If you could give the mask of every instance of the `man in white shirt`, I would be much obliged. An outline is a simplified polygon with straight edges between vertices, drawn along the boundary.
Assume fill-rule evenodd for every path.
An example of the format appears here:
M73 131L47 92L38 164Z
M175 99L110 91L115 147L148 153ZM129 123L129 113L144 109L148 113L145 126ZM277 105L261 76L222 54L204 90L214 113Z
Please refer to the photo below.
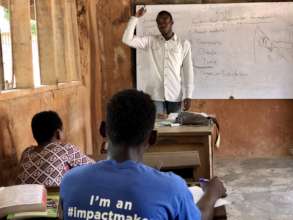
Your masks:
M146 36L140 37L133 34L139 18L143 16L146 12L145 8L141 8L135 15L130 18L128 25L124 33L122 41L129 46L135 48L144 50L148 56L144 60L147 64L148 69L141 69L138 74L142 74L146 80L143 84L141 89L150 95L155 103L157 111L157 113L164 113L181 112L181 106L183 103L183 110L186 111L190 109L194 82L193 81L194 77L191 54L191 44L186 40L182 40L172 31L173 21L172 15L166 11L161 11L157 16L156 22L161 35Z

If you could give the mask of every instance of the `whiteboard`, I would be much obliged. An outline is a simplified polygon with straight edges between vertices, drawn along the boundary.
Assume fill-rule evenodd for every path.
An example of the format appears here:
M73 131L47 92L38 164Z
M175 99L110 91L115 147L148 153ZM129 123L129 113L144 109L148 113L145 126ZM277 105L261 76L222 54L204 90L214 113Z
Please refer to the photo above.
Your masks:
M193 99L225 99L232 97L239 99L293 99L293 2L282 2L280 3L255 3L188 5L146 5L147 13L138 20L137 35L159 34L155 20L159 11L164 10L171 12L174 20L174 32L183 39L189 40L192 46L192 57L195 76L195 87L193 95ZM143 50L137 50L137 86L139 90L146 81L146 72L148 63Z

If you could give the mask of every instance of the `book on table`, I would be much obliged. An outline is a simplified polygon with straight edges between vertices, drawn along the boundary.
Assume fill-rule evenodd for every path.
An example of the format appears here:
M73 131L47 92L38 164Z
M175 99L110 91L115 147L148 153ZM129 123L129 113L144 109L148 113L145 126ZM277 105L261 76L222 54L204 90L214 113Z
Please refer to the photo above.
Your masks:
M19 185L4 187L0 187L0 218L4 217L11 213L27 212L32 211L46 211L47 197L47 193L46 189L43 185L33 184L25 184L23 185Z
M58 218L58 213L59 197L59 193L57 192L48 192L47 197L47 203L46 210L44 211L38 211L26 212L14 213L10 214L7 216L7 220L21 219L44 218Z

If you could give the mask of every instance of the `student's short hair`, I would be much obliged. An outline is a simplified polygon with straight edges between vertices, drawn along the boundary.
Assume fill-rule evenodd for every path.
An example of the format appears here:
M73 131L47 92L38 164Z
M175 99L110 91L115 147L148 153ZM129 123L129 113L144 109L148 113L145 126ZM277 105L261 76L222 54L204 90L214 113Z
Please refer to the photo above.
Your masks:
M154 127L156 112L155 106L150 96L140 91L131 89L129 90L125 90L118 93L112 97L107 106L107 110L106 125L107 135L112 143L116 145L125 146L136 146L142 144L150 133Z
M39 145L40 144L50 141L54 135L54 134L57 130L58 129L62 129L62 121L58 114L56 112L52 111L44 111L36 114L33 116L31 124L33 136Z
M157 21L159 16L165 15L169 16L171 21L173 21L173 18L170 12L163 10L164 11L160 11L157 16L156 21Z

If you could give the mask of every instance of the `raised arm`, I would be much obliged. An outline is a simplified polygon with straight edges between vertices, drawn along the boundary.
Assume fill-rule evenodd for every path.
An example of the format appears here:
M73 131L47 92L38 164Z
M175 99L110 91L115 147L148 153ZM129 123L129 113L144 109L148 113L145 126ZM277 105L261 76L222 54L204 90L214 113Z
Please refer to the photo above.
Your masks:
M125 30L123 35L122 42L131 47L136 48L143 49L147 47L149 43L149 37L139 37L134 34L135 29L138 21L139 17L142 17L145 13L146 11L144 7L141 7L136 13L136 15L131 17Z

